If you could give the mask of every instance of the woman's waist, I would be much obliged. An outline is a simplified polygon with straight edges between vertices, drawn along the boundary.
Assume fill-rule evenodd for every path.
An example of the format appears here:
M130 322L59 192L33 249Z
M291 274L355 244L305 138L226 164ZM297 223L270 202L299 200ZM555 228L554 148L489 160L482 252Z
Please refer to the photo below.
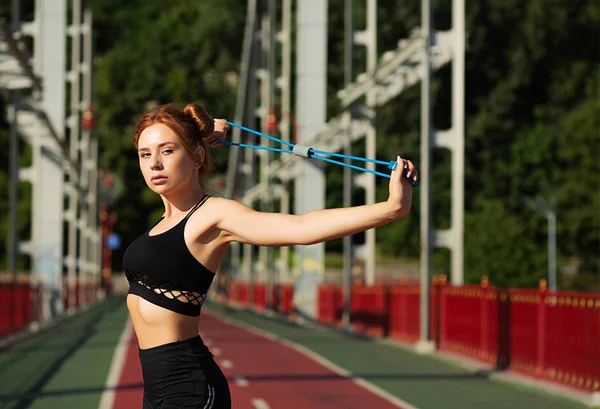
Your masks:
M200 336L196 333L194 336L179 340L167 342L151 346L147 346L138 348L141 361L144 362L158 358L165 358L192 352L191 353L196 356L209 355L210 353Z
M144 349L192 338L198 335L199 316L191 316L183 315L153 304L142 298L136 295L130 294L127 297L127 305L131 319L140 347Z
M174 327L170 325L148 327L147 325L137 323L132 319L134 323L133 327L138 341L139 348L143 350L154 348L169 344L186 341L194 338L198 336L198 327L196 324L195 328L187 327Z

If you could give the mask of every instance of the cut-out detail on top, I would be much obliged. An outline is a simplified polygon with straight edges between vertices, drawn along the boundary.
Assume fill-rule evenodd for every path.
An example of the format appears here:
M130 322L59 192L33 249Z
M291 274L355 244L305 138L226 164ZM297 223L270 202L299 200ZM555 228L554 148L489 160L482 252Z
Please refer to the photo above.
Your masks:
M127 278L130 284L135 283L143 286L150 290L154 291L157 294L162 295L170 299L174 299L184 303L189 303L195 305L201 306L205 301L207 294L182 289L175 285L166 281L151 278L140 272L130 270L127 273Z

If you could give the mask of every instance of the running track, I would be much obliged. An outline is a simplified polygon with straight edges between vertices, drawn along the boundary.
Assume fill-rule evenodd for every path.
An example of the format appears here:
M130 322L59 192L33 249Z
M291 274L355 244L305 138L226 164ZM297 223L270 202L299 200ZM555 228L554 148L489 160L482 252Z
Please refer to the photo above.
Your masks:
M362 409L367 408L396 409L400 406L394 404L310 358L304 354L269 337L239 327L216 317L203 313L200 333L214 355L229 381L234 409ZM112 409L141 408L142 394L142 376L139 362L137 341L132 331L126 330L127 336L120 341L125 343L122 369L114 389L115 393Z

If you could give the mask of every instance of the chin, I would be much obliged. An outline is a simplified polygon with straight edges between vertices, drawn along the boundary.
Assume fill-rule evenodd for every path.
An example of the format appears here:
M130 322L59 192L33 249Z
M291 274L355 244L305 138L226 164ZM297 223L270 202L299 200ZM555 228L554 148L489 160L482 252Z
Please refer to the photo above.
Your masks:
M167 188L169 187L161 186L153 186L153 189L152 189L155 193L162 194L169 192L171 189Z
M147 185L153 192L159 194L163 194L171 190L173 189L170 186L166 185L155 185L150 182L148 182Z
M174 193L181 190L181 185L179 184L174 185L174 184L169 183L162 185L154 185L150 183L149 185L148 185L153 192L157 194L165 196L166 195Z

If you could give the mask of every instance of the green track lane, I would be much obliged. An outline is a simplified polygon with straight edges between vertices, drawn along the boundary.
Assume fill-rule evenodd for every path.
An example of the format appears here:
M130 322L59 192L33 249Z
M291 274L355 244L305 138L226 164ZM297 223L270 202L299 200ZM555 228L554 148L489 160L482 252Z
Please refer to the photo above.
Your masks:
M97 409L110 367L114 351L127 319L127 313L124 298L110 298L81 313L65 319L56 326L36 336L0 350L0 409L56 409L60 408Z
M250 312L230 308L210 301L208 308L251 326L267 331L305 347L353 374L370 382L420 409L547 409L582 409L588 406L539 391L490 379L484 374L476 374L435 357L422 356L401 348L332 331L304 327L271 319ZM32 338L0 351L0 409L50 409L67 408L96 409L100 400L115 348L128 316L123 298L111 298L82 313L64 320L54 328Z
M235 309L213 302L206 304L210 309L251 326L267 331L309 349L351 373L366 380L397 397L421 409L581 409L589 407L580 403L540 391L490 379L485 373L475 373L432 356L423 356L395 346L367 339L363 339L335 331L309 328L271 319L248 311Z

